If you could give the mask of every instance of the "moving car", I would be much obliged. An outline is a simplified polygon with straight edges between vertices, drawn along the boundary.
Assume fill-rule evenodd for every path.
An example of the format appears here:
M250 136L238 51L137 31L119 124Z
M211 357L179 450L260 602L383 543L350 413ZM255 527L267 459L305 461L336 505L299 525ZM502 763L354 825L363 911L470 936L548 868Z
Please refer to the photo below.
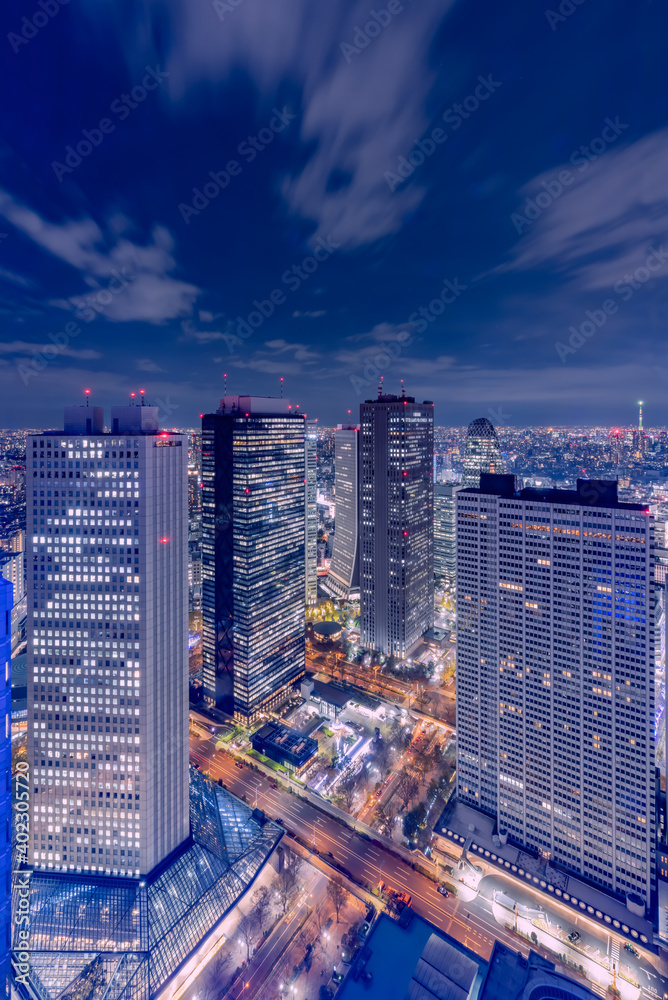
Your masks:
M235 761L235 766L238 768L243 769L243 763L239 761Z
M449 892L445 887L444 885L439 885L437 889L437 891L445 897L449 897Z
M580 940L580 934L574 929L568 936L568 940L570 943L575 944Z
M638 958L639 953L637 949L629 942L624 943L624 950L628 952Z

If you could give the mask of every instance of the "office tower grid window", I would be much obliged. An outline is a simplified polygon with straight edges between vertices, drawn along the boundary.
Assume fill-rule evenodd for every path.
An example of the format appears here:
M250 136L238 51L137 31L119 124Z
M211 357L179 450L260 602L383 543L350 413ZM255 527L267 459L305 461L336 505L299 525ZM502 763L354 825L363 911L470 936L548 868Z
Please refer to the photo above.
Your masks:
M615 484L579 480L577 490L513 490L514 476L482 476L481 489L462 490L457 497L457 688L458 796L494 816L513 839L618 894L635 893L650 902L655 841L654 804L654 683L653 518L645 507L617 502Z
M151 407L115 407L116 434L65 432L28 437L28 759L32 767L30 859L37 869L138 875L149 872L188 837L188 752L184 732L187 707L187 449L183 436L157 432L157 410ZM140 418L127 411L144 410Z

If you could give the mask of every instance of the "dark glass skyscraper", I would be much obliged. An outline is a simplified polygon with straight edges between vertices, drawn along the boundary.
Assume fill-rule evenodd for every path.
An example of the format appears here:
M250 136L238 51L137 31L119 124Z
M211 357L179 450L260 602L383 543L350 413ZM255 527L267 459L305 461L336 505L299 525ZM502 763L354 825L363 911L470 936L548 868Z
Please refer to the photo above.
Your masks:
M366 648L401 658L407 657L434 620L433 506L433 403L417 403L413 397L381 395L361 404L360 479L360 528L361 641Z
M202 548L203 682L205 699L249 722L262 710L278 705L305 669L305 417L292 409L287 400L236 395L223 400L218 412L203 417L202 470Z

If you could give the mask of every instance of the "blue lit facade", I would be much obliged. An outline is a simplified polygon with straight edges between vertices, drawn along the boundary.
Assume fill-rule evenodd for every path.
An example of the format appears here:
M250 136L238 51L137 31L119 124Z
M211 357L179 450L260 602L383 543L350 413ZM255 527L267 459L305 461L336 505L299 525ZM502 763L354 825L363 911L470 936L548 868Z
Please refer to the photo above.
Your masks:
M11 675L10 671L11 649L11 613L13 605L13 589L11 584L0 576L0 850L0 996L9 996L10 900L11 838Z
M191 769L190 798L191 840L164 865L148 878L123 879L91 875L75 877L48 872L32 872L30 899L30 993L41 1000L54 1000L62 996L99 1000L103 997L118 1000L149 1000L158 993L247 891L283 835L280 826L268 821L261 825L251 817L252 810L238 799ZM19 984L20 995L28 997L27 988Z

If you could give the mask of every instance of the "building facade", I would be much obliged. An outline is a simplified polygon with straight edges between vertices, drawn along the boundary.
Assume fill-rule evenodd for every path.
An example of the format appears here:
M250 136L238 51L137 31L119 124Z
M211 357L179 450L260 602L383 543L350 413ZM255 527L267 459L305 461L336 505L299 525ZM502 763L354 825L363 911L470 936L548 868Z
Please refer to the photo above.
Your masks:
M335 530L332 556L327 581L329 589L338 596L346 600L359 595L359 526L358 503L359 481L359 427L355 425L340 426L335 431Z
M0 945L0 996L8 998L10 994L11 901L10 884L12 835L11 721L11 617L13 605L12 585L0 576Z
M486 418L478 418L469 424L467 429L464 452L462 486L468 488L472 487L478 488L481 473L501 474L505 471L498 437L492 423Z
M433 407L432 402L416 403L413 397L382 395L361 405L359 520L361 615L361 642L364 647L403 659L408 655L434 621L433 492Z
M316 421L307 420L305 427L305 588L306 605L316 605L318 597L317 556L318 513L317 510L317 452L318 438Z
M132 876L148 874L188 838L187 479L187 441L180 435L158 431L157 407L112 407L112 433L104 433L89 407L67 408L64 431L27 436L27 543L29 611L28 632L28 759L34 778L30 817L30 860L36 870Z
M480 489L464 489L457 494L457 791L460 799L492 815L514 841L531 848L611 892L637 895L649 905L654 862L655 826L653 519L647 507L617 501L617 483L578 480L577 490L516 489L514 476L483 474Z
M434 483L434 570L435 578L448 582L454 582L456 574L456 494L460 487L458 483Z
M241 720L253 720L261 710L278 706L305 670L305 442L304 416L291 409L288 400L256 397L227 396L217 413L204 415L202 436L202 636L204 700L232 712Z

